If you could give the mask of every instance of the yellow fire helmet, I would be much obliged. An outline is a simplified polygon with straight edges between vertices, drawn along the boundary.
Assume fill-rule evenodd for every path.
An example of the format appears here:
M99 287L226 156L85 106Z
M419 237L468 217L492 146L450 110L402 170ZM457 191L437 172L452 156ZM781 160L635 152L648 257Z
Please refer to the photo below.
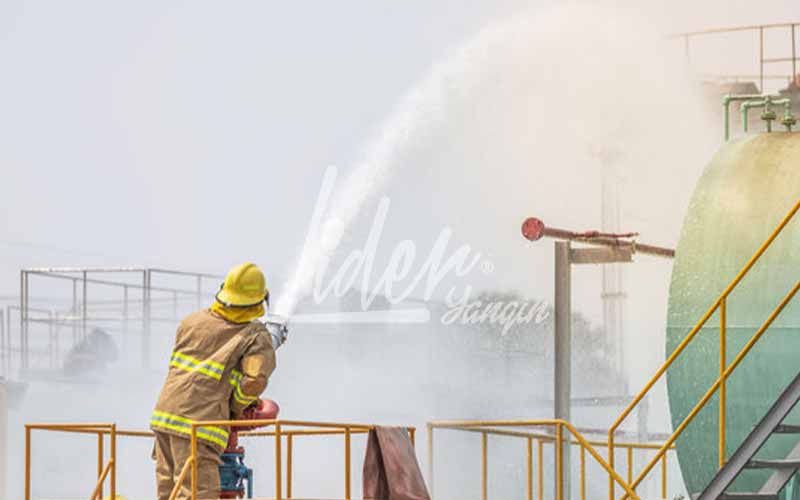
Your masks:
M227 307L234 308L244 308L253 307L259 305L263 302L269 303L269 292L266 287L265 278L261 270L255 264L248 262L235 267L229 271L219 291L216 296L217 301Z

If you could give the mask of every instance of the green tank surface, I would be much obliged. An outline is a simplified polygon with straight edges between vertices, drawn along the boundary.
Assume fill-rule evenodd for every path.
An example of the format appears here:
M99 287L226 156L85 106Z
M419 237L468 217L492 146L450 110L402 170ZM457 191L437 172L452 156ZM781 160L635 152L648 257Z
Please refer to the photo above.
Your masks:
M800 133L771 133L747 136L725 144L708 165L698 183L686 215L675 258L670 291L666 345L667 353L672 352L793 206L800 197ZM727 457L731 455L785 387L800 370L800 300L795 298L730 377L727 384ZM731 361L795 283L800 273L800 219L800 215L792 221L727 300L727 363ZM668 371L668 394L673 428L679 424L719 376L720 366L719 313L716 313ZM718 429L719 401L717 393L677 440L677 454L688 493L701 492L718 468ZM760 452L759 457L782 458L797 441L797 436L774 436ZM757 491L769 475L770 471L744 471L729 491ZM797 422L796 411L786 422Z

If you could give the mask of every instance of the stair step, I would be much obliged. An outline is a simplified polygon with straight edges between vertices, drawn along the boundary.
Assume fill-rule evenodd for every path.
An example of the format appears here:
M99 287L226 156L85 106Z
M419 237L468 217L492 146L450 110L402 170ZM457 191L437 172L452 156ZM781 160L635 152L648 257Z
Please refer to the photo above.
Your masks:
M755 469L795 469L800 468L800 459L754 459L747 462L746 468Z
M778 500L779 496L778 494L763 493L751 492L728 492L721 495L720 500Z
M780 424L772 433L785 434L800 434L800 425L790 424Z

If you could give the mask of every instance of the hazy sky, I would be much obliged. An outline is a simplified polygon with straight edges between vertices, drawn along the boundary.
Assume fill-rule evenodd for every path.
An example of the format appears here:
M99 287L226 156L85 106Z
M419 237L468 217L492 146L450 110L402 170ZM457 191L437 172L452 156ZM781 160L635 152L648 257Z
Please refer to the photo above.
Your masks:
M240 2L223 6L217 2L40 2L7 0L0 5L0 167L3 173L0 194L6 215L0 234L0 294L17 291L16 271L22 266L77 264L152 264L193 269L223 270L243 257L257 260L281 275L302 240L322 170L331 163L346 168L404 92L427 73L432 64L494 20L553 3L512 0L380 3L372 2ZM791 2L693 2L628 3L645 12L665 32L742 23L783 21L792 17Z

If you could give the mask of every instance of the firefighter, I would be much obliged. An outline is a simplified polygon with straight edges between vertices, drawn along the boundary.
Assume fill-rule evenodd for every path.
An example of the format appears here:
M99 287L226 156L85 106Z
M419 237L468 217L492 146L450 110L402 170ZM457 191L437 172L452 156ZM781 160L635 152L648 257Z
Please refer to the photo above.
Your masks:
M166 379L151 418L150 426L155 434L156 479L159 500L167 500L187 460L191 456L190 445L191 422L237 419L248 406L259 403L259 399L275 366L275 351L287 337L285 328L279 330L269 329L256 319L264 315L269 303L269 294L262 271L253 263L245 263L234 268L228 273L211 307L194 313L183 319L179 325ZM218 466L221 462L220 456L227 444L230 428L218 426L202 426L196 430L198 467L197 499L218 499L220 490ZM191 498L191 474L187 472L177 497L182 500Z

